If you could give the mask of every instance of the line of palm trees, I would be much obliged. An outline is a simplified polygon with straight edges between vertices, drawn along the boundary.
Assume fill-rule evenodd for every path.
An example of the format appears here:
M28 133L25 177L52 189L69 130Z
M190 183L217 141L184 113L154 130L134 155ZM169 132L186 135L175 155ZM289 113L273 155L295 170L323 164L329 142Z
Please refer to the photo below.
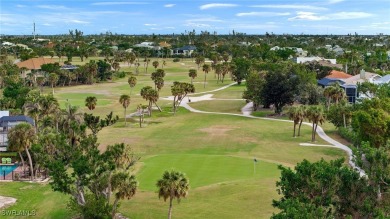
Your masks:
M313 105L309 106L303 105L299 105L301 106L291 106L288 112L289 120L290 118L293 122L294 126L293 137L299 137L301 134L301 126L304 120L306 119L310 122L312 123L312 134L311 141L315 143L316 137L316 133L318 125L318 123L322 125L325 120L325 112L323 106L319 105ZM298 125L298 131L296 136L296 128Z

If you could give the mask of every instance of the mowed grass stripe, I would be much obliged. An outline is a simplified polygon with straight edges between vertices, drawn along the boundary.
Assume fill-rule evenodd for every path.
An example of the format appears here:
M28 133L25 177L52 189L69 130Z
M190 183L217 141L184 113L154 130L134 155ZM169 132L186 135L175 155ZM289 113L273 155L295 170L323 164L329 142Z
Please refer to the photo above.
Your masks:
M179 155L174 154L162 155L145 158L143 167L137 175L137 177L140 183L140 189L152 191L156 190L155 184L165 170L174 169L186 173L190 180L191 188L195 188L220 183L227 183L247 179L259 179L273 177L277 177L279 174L276 164L260 161L256 163L256 173L254 173L254 163L253 159L249 159L231 156L215 155L182 154Z

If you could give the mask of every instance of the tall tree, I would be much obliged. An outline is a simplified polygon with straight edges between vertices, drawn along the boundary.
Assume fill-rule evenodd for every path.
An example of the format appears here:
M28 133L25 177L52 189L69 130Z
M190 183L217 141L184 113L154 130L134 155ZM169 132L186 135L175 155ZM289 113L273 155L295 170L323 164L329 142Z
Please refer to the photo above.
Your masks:
M156 59L156 61L153 61L152 64L155 69L156 71L158 66L159 66L159 63Z
M88 96L85 100L85 107L86 105L89 110L94 110L97 104L97 98L93 96Z
M210 65L206 64L204 64L202 68L202 70L205 74L204 81L204 89L206 86L206 79L207 75L210 70L211 66L210 68Z
M292 106L291 108L290 106L288 113L289 119L293 121L294 125L294 128L293 137L296 137L296 127L303 119L304 115L302 109L302 107L298 106Z
M128 79L128 83L130 87L130 95L131 97L132 90L135 86L137 83L137 78L133 76L130 76Z
M157 181L156 185L158 188L158 194L159 198L163 197L164 201L165 201L169 199L168 219L171 219L172 215L173 200L176 199L180 202L181 198L185 198L188 194L189 186L189 179L183 173L176 171L173 170L169 171L165 171L163 174L162 178Z
M52 89L52 93L54 96L54 87L57 83L59 79L59 76L55 73L50 73L48 77L48 80L51 85Z
M122 96L121 94L119 101L121 105L122 103L123 109L124 107L124 111L125 127L127 124L126 109L127 109L130 103L130 96L128 95L123 94Z
M318 125L319 122L322 126L322 124L325 120L325 114L322 106L318 105L312 105L314 106L310 106L307 111L307 117L310 122L312 122L312 142L315 142L316 133Z
M197 70L195 69L189 69L189 76L191 79L191 84L193 84L193 78L194 80L197 76Z
M20 151L20 148L24 148L24 150L26 153L28 157L30 169L30 173L31 179L34 179L34 172L32 158L30 153L29 150L34 142L36 138L35 131L33 127L30 124L26 123L21 123L19 124L18 124L9 131L8 136L9 145L13 145L10 147L19 149Z

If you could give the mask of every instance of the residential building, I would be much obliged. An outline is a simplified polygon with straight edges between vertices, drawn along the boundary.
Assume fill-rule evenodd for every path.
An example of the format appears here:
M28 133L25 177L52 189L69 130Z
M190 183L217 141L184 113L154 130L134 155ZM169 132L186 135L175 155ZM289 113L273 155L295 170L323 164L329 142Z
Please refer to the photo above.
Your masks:
M27 69L28 70L22 70L20 71L22 79L23 78L25 78L28 73L33 72L40 72L41 70L41 66L44 64L54 63L57 62L53 59L49 58L40 57L38 58L32 58L25 61L19 62L15 64L19 67L19 69L23 68L23 67Z
M341 79L344 81L344 79L347 79L353 76L351 75L341 71L334 70L333 69L327 77L326 75L326 78Z
M173 55L178 55L191 56L194 51L196 50L196 46L191 45L188 45L178 48L173 49Z
M328 61L332 64L337 64L336 59L326 59L321 57L315 56L317 57L296 57L292 58L292 62L293 61L296 63L303 63L315 61Z
M21 123L28 123L34 126L34 120L31 118L23 115L17 116L9 116L9 112L7 111L0 111L0 116L2 116L0 119L0 151L7 151L8 143L8 131L12 128Z

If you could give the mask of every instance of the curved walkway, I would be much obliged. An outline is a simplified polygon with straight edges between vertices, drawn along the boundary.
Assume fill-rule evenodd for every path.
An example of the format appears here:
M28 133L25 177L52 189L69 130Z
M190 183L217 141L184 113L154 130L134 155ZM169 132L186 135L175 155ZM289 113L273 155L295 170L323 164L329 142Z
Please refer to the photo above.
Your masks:
M349 160L349 165L357 171L359 172L360 176L366 176L365 172L356 165L353 160L354 156L352 150L347 146L333 139L327 135L322 128L323 127L317 126L317 132L318 136L332 145L321 145L303 144L300 145L304 146L316 146L327 147L331 146L342 150L346 152L348 156ZM188 102L183 101L180 105L181 106L192 112L199 113L210 114L225 115L238 116L256 119L269 120L292 123L294 121L271 118L257 117L251 115L253 108L253 103L251 102L245 105L242 109L242 114L229 113L213 112L203 111L195 109L188 105ZM191 94L191 102L195 102L209 100L216 100L215 98L211 98L213 94L208 94L213 92L222 90L227 88L236 84L235 82L230 84L214 90L196 93ZM173 100L173 96L162 98L168 100ZM207 94L199 97L194 97L192 95L197 95L198 94ZM312 123L304 122L305 125L312 127Z

